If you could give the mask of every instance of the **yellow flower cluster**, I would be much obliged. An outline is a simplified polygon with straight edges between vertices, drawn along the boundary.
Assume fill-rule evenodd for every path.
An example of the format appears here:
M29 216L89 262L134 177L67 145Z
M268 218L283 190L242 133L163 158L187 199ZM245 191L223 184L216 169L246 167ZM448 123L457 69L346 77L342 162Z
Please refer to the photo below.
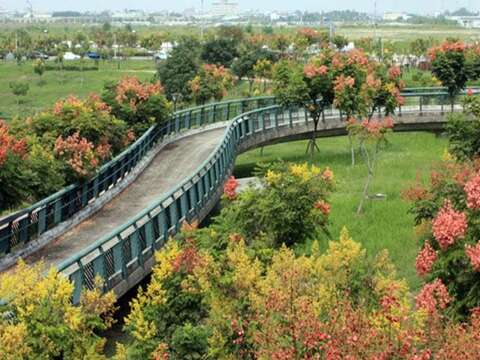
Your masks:
M76 306L71 303L74 288L72 283L62 274L52 267L45 275L44 266L40 264L33 266L29 266L22 261L10 271L0 275L0 298L7 302L5 308L15 314L15 325L3 320L0 315L0 359L28 359L33 358L44 359L57 357L61 353L67 354L65 358L77 358L104 359L102 352L104 341L92 335L97 327L108 328L113 322L112 316L116 299L112 292L104 295L100 288L101 280L97 281L98 288L83 291L80 305ZM66 337L69 341L65 342Z
M294 164L290 165L289 170L292 175L299 178L303 181L308 181L317 176L321 173L320 168L314 165L309 165L306 163L302 163L304 164Z
M265 181L266 181L268 185L272 186L278 184L280 181L282 176L280 173L272 171L273 170L268 170L265 176Z

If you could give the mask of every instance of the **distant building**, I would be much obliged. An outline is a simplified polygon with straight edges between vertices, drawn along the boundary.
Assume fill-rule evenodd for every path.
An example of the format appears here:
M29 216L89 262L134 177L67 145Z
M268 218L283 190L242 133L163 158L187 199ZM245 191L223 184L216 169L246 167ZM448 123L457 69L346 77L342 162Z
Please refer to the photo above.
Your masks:
M10 13L6 10L1 7L0 8L0 19L5 19L9 17L10 17Z
M212 6L210 12L211 15L217 17L221 17L230 16L238 14L239 10L238 3L228 0L218 0L214 2L213 1Z
M467 28L480 28L480 16L476 15L478 16L447 16L446 19L450 20L455 21L460 25Z
M383 15L383 20L386 21L390 21L407 20L411 18L411 16L406 13L400 12L385 12Z

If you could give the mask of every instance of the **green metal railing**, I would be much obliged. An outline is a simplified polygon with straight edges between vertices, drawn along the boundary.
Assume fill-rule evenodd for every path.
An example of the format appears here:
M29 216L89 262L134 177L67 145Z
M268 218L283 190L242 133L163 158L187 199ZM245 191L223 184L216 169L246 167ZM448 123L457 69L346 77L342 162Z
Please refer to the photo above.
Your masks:
M220 143L205 162L198 167L195 172L167 194L126 223L60 264L58 268L68 276L75 286L73 301L78 303L82 288L93 288L96 275L105 279L105 290L112 289L122 281L127 280L132 273L140 267L144 267L155 251L163 246L170 236L176 234L184 221L190 222L198 218L205 206L217 197L226 179L233 169L238 147L242 142L259 133L285 127L293 127L299 124L308 124L312 121L304 109L283 109L277 105L273 105L243 113L235 117L228 126ZM443 112L443 93L439 92L417 94L404 94L409 98L417 98L416 105L401 108L404 113L414 112L420 116L425 112ZM333 109L327 113L327 120L339 117L339 112ZM426 108L422 103L433 103Z
M273 104L275 100L272 96L228 101L200 106L176 112L169 120L164 123L152 127L124 151L109 162L101 167L96 176L87 182L69 186L27 208L0 219L0 258L22 248L49 230L71 218L101 196L108 190L118 185L144 158L147 153L160 142L187 130L204 126L212 123L229 120L248 110Z

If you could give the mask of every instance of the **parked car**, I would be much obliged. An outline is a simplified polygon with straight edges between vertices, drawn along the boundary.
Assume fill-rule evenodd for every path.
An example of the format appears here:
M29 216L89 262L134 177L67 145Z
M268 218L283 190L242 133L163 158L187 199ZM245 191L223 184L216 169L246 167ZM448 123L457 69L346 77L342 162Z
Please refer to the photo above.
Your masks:
M88 52L87 53L87 57L94 60L98 60L102 57L96 52L92 51Z
M50 57L46 54L39 51L35 51L31 54L31 58L33 59L37 59L48 60L49 58Z
M80 56L71 52L65 52L64 57L63 55L64 60L77 60L81 58Z
M162 60L166 60L168 58L169 54L165 51L161 51L155 54L154 55L154 60L157 61Z

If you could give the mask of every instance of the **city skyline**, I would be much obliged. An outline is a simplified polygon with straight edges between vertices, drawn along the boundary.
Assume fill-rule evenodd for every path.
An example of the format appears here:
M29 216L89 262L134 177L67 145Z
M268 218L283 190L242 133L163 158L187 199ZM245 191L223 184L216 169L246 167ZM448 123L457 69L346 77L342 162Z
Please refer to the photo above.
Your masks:
M156 2L149 0L106 0L102 1L86 0L79 2L56 0L31 0L32 8L37 12L48 11L46 12L71 10L78 11L96 11L111 10L116 11L126 9L138 9L148 11L158 11L163 10L182 11L189 8L201 8L201 0L178 0L174 3ZM240 10L281 11L292 11L297 10L310 11L354 10L362 12L371 13L375 11L374 0L338 0L334 2L313 0L283 1L264 0L260 6L258 1L249 0L238 1ZM472 11L480 10L480 0L446 0L424 1L405 0L401 3L395 0L377 0L377 13L394 11L424 14L432 14L448 10L453 10L464 7ZM16 11L24 11L27 7L27 1L21 0L0 0L0 8ZM205 8L210 9L214 0L205 0Z

